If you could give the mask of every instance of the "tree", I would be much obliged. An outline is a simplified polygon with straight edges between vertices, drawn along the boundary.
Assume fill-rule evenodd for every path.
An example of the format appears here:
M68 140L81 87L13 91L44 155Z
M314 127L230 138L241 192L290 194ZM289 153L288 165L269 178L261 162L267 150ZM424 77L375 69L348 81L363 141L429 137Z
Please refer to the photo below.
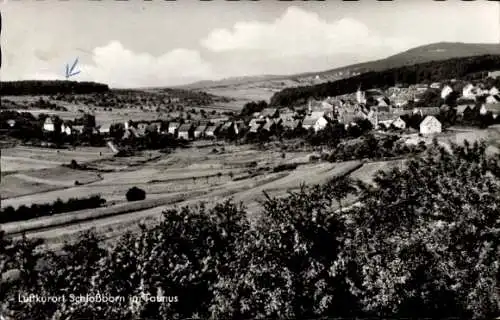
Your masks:
M129 189L126 194L126 197L128 201L135 201L144 200L146 197L146 193L145 191L141 189L136 187L133 187Z

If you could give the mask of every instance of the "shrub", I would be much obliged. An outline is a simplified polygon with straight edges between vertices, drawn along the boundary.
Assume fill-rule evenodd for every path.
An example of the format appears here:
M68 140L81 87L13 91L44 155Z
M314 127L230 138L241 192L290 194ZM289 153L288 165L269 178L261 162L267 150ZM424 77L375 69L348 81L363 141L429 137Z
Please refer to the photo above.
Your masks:
M289 170L293 170L297 168L298 165L295 163L290 163L288 164L282 164L277 166L273 168L273 172L280 172Z
M145 191L141 189L136 187L133 187L129 189L126 194L126 197L128 201L137 201L144 200L146 197L146 193Z

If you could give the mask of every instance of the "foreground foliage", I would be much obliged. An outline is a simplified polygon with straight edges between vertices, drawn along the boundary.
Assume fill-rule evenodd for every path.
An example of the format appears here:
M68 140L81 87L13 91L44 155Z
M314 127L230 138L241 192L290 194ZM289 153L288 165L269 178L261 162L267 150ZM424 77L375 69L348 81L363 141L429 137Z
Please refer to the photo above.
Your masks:
M325 185L305 188L284 198L267 198L261 217L250 220L245 210L228 200L210 209L203 206L166 211L163 221L154 227L143 227L139 234L128 234L112 249L103 249L94 235L85 235L79 243L65 247L63 255L35 253L33 240L24 239L13 246L4 238L0 245L0 267L20 269L20 280L1 287L0 296L4 309L17 312L18 319L73 319L90 316L100 319L168 319L185 318L240 319L346 317L441 317L490 318L500 315L499 277L500 169L498 161L486 158L484 144L461 147L453 146L451 153L435 145L422 157L408 161L407 166L376 175L376 186L370 186L344 178L335 178ZM97 294L115 296L177 296L177 300L169 303L119 301L115 303L61 303L33 304L17 302L17 293L46 295ZM354 194L357 198L357 205L347 202Z

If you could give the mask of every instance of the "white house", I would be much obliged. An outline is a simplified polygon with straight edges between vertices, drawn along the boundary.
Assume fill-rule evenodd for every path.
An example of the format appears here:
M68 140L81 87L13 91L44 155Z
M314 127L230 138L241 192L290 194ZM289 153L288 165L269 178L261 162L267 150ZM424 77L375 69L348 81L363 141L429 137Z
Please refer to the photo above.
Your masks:
M54 122L52 118L51 117L47 117L45 120L43 127L43 130L46 131L53 132L55 131Z
M453 89L448 85L447 85L442 89L441 93L441 97L442 99L446 99L447 96L453 92Z
M463 89L462 96L465 98L473 98L475 97L474 92L474 85L470 84L467 84Z
M67 123L62 123L61 126L61 133L65 133L67 135L71 135L72 133L72 128L71 124Z
M318 117L307 116L304 120L302 124L302 127L307 130L312 127L314 131L317 132L324 129L327 125L328 121L324 116Z
M390 124L396 128L401 129L405 129L406 127L406 122L400 117L397 118Z
M426 117L420 124L420 133L423 134L431 134L438 133L442 132L442 125L438 119L437 119L433 116L426 116Z
M486 99L486 103L488 104L492 104L500 102L500 98L498 96L494 95L489 95Z
M489 91L489 94L493 96L496 95L498 95L500 92L496 87L492 87Z

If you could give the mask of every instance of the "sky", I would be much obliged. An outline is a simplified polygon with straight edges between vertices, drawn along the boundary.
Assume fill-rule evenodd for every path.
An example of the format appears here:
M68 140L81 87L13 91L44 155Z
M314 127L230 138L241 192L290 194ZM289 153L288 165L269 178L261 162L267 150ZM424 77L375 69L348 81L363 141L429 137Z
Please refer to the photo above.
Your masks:
M351 2L343 1L213 0L209 1L191 0L166 1L162 0L97 1L85 0L0 0L2 19L1 43L2 57L0 80L65 79L65 66L79 58L75 71L80 71L72 80L101 82L117 88L176 86L203 80L214 80L238 76L271 74L279 75L326 70L355 63L383 58L417 46L437 42L500 43L500 2L484 0L468 2L457 0L438 1L428 0L397 0L385 2L370 0Z

